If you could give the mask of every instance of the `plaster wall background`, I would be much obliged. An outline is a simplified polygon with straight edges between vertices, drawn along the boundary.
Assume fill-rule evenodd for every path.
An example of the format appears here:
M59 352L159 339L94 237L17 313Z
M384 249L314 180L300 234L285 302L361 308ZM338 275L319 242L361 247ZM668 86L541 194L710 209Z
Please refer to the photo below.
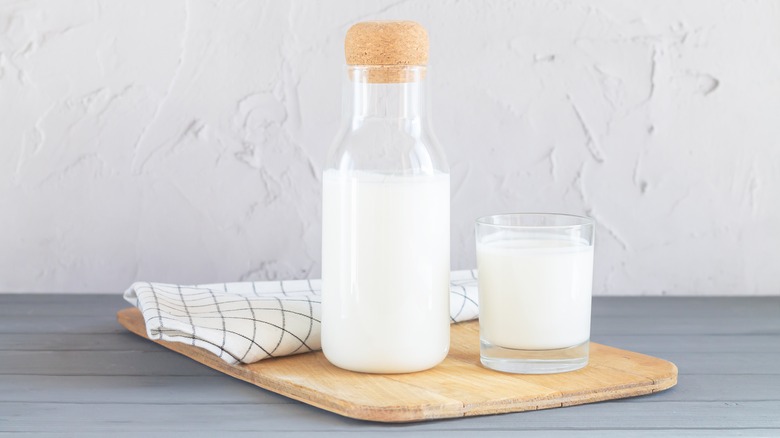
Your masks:
M320 276L320 174L327 148L339 125L344 33L353 22L370 19L415 19L430 29L434 124L452 168L452 268L474 267L473 219L484 214L518 211L553 211L592 215L598 222L594 294L780 294L780 144L780 3L769 1L431 1L249 2L227 1L29 1L0 1L0 290L15 292L120 292L135 280L183 283L314 277Z

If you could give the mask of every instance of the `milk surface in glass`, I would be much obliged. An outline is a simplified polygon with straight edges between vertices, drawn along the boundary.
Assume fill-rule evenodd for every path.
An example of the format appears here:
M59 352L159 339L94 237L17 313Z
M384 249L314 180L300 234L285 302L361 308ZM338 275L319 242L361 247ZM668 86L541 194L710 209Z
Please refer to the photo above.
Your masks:
M490 236L486 241L477 243L478 275L480 299L480 338L498 347L527 350L541 350L565 348L581 344L589 339L593 256L593 247L582 241L563 237L531 237L518 232L504 231Z
M322 324L328 328L323 331L322 346L328 360L340 367L363 372L390 373L431 368L445 358L449 347L449 175L444 173L431 175L390 175L360 171L344 173L329 169L323 175L323 297Z

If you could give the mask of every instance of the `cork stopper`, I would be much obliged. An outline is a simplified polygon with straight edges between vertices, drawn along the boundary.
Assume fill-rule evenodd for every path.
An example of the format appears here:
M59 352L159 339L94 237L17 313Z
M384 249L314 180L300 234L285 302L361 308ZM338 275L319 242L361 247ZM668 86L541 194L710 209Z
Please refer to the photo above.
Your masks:
M347 64L351 66L369 66L366 78L368 82L380 83L407 82L421 79L423 75L410 73L405 67L412 66L426 66L428 61L428 49L429 45L427 32L423 26L413 21L369 21L355 24L347 32L345 40L345 55Z

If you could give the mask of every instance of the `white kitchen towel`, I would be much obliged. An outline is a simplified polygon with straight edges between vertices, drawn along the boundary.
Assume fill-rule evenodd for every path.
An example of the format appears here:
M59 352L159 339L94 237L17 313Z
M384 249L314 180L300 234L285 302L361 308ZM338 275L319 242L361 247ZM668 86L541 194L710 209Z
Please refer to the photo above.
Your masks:
M141 310L146 326L147 334L150 339L184 343L207 349L229 363L252 363L263 359L320 350L320 280L290 280L286 281L265 281L196 285L187 286L144 282L135 283L124 293L124 298ZM453 323L478 318L478 302L476 270L464 270L451 272L450 315Z

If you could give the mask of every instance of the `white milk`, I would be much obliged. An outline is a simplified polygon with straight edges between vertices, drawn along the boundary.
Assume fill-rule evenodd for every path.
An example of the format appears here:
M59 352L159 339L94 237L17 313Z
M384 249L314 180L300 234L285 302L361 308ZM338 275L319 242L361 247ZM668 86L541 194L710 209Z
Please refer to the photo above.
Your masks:
M333 169L323 175L323 261L322 348L328 360L337 366L356 371L380 373L411 372L431 368L444 359L449 349L449 198L449 175L421 176L394 176L358 171L349 176L342 176Z
M489 237L489 241L477 244L478 273L480 309L480 338L496 346L515 349L531 349L538 350L563 348L577 345L589 340L592 278L593 247L577 241L560 239L531 239L509 234L499 233Z

